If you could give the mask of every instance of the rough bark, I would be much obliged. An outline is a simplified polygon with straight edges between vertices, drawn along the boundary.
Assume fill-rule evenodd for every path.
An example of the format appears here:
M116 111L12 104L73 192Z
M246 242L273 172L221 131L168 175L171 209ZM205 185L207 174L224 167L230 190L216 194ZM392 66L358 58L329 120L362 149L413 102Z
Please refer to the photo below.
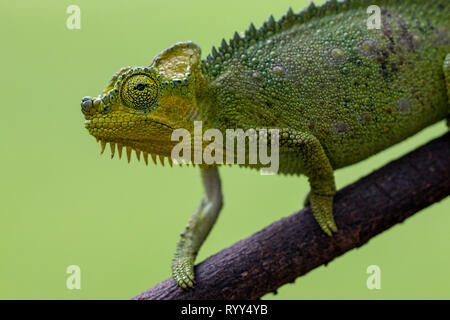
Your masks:
M309 207L273 223L260 231L215 254L196 266L195 272L197 282L195 290L184 291L170 278L139 294L133 299L257 299L287 283L292 282L298 277L323 264L327 264L335 258L352 249L361 246L373 237L450 194L450 133L447 133L397 160L392 162L339 191L335 197L334 210L339 232L332 237L326 236L319 228L313 218Z

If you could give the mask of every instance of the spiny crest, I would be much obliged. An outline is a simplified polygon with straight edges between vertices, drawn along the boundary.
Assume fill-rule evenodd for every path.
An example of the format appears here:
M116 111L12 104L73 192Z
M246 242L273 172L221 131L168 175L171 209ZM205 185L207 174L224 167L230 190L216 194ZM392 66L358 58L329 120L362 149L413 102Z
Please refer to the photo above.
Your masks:
M117 88L121 85L121 81L134 75L142 73L145 74L154 78L160 78L156 71L153 67L137 67L133 68L127 67L126 68L122 68L119 72L123 70L126 72L122 72L117 78L117 82L116 80L115 87Z
M167 158L170 167L173 167L174 163L176 165L182 166L184 164L174 160L169 156L167 157L160 155L152 154L130 146L126 146L125 149L128 163L130 163L132 156L133 149L137 160L140 161L142 153L145 164L148 165L149 161L149 154L155 166L159 163L157 161L158 157L162 166L166 165L165 164L165 159ZM110 144L111 156L111 160L115 155L117 150L117 152L120 160L122 157L124 145L121 143L109 142ZM100 143L100 154L103 154L106 148L108 142L106 140L98 139L98 137L96 141ZM195 163L183 163L188 166L192 165L195 167Z
M213 47L211 52L203 65L203 73L215 76L220 73L227 61L231 59L235 54L242 53L241 59L247 58L244 54L245 50L259 41L266 40L278 32L281 32L290 28L295 25L300 25L309 21L314 18L319 18L342 12L347 10L361 7L370 4L368 0L346 0L342 1L334 0L330 0L320 7L316 7L313 2L305 9L295 14L291 8L282 16L280 20L276 21L272 15L269 18L258 30L252 22L249 27L245 32L243 37L239 33L235 32L233 38L228 42L223 39L220 48ZM399 0L394 0L390 2L401 1Z
M126 66L128 67L122 67L118 72L114 73L114 74L108 84L108 87L113 87L117 81L118 77L130 69L131 69L131 66Z

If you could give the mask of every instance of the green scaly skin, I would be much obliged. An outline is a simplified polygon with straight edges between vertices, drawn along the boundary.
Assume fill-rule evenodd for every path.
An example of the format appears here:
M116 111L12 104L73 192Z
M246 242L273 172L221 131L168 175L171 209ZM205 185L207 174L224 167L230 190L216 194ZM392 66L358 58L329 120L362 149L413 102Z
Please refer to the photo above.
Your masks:
M193 134L193 121L203 121L203 129L216 128L221 130L241 128L245 130L255 128L280 129L280 165L278 174L305 174L309 179L311 190L305 202L311 205L314 216L324 232L329 235L337 231L332 212L333 197L335 193L334 170L360 161L405 139L432 124L449 117L450 76L450 5L447 0L423 1L382 0L378 1L353 0L341 3L331 1L320 7L311 6L296 15L290 10L278 22L272 17L258 30L252 24L243 37L236 33L230 42L225 41L204 60L200 60L200 48L191 42L178 43L158 55L149 67L124 68L114 75L104 92L95 98L83 97L82 106L88 131L100 141L102 151L110 142L112 155L126 147L129 161L133 150L147 162L150 154L156 164L156 155L172 164L171 150L178 142L170 140L173 129L184 128ZM180 238L172 265L173 277L182 288L194 287L194 263L197 253L215 222L222 206L222 197L218 167L202 165L200 169L206 194ZM369 16L367 9L371 4L381 7L381 29L369 30L366 23ZM245 165L256 168L261 165Z

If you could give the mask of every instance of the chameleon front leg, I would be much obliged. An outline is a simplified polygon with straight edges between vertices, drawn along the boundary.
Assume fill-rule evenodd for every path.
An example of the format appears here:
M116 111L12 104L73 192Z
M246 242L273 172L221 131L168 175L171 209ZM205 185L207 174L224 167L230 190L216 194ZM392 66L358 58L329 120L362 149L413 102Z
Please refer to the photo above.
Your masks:
M172 263L172 272L173 278L181 287L185 289L194 287L194 265L195 259L200 248L214 224L222 207L222 195L220 178L217 167L208 166L210 167L200 167L201 175L205 191L205 195L196 211L191 218L185 230L181 234Z
M306 176L308 177L311 188L310 192L305 200L305 204L310 204L315 218L320 227L326 234L331 236L332 232L337 232L337 227L334 221L333 212L333 198L336 192L333 170L328 158L325 153L318 139L312 135L307 133L297 132L294 130L285 129L280 131L280 147L286 146L290 152L298 154L302 163Z

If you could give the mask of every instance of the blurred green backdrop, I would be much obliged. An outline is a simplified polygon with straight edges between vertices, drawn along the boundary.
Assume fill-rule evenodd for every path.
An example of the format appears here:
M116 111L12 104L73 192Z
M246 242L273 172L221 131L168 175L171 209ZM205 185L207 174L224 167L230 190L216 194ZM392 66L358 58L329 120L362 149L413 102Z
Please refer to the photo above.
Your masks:
M1 0L0 7L1 51L1 132L0 299L126 299L170 276L170 263L178 237L200 200L202 188L197 170L192 168L166 168L109 159L109 153L100 157L98 143L85 131L79 105L82 95L98 95L115 71L125 65L148 65L155 54L178 41L192 40L200 45L205 57L212 45L218 45L223 37L230 38L235 30L244 31L252 21L258 26L271 14L278 18L291 6L296 12L307 5L307 0L213 0L129 1L85 0L23 1ZM377 237L361 248L351 252L281 288L277 295L267 294L265 299L337 299L450 298L450 255L448 250L450 218L450 199L446 199ZM222 172L225 206L218 222L201 251L198 262L299 208L308 189L305 177L261 176L257 171L225 167ZM399 145L361 163L336 172L338 187L344 186L406 152L445 132L445 124L441 122ZM67 290L66 285L66 267L73 264L81 267L81 290ZM366 268L373 263L381 267L381 290L368 291ZM71 3L81 7L81 30L66 29L67 8Z

